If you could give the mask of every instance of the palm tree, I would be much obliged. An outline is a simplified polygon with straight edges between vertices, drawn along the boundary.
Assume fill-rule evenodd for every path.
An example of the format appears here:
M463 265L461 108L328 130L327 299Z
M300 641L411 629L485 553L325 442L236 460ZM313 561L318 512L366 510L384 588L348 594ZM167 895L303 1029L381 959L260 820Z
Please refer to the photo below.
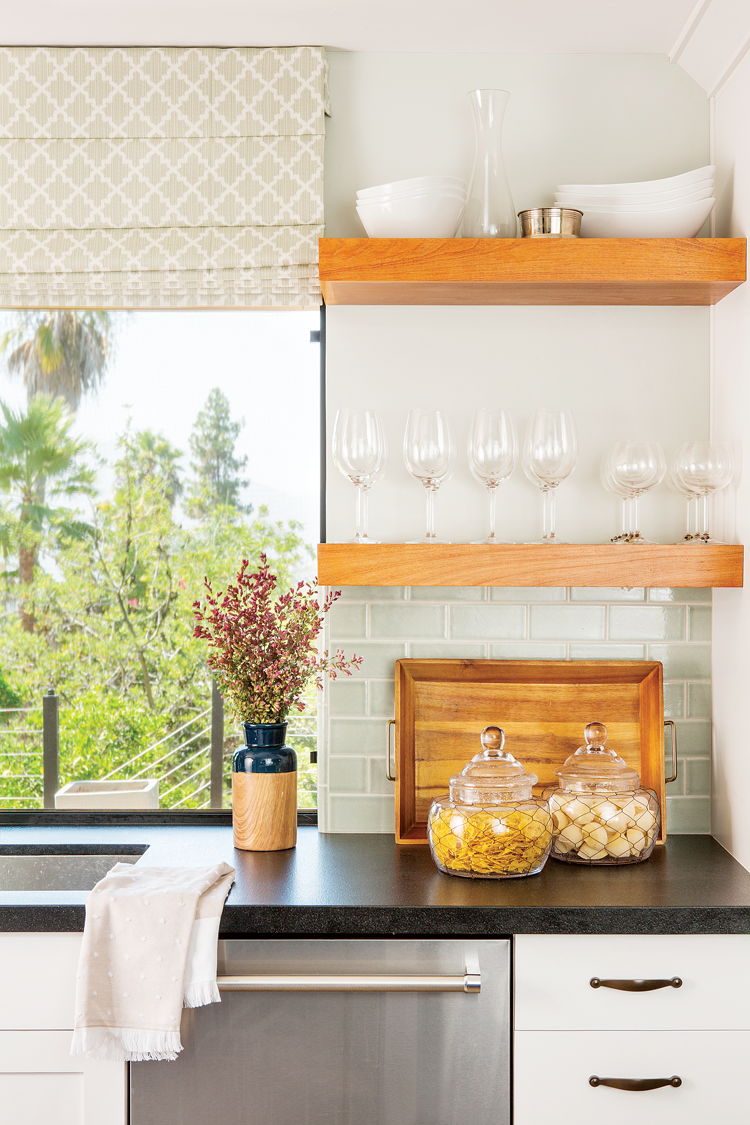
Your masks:
M42 533L50 524L69 534L80 534L83 526L75 513L66 508L50 506L52 500L95 495L95 472L84 461L84 456L91 448L90 443L71 435L72 420L62 399L37 394L24 411L13 412L5 403L0 403L3 420L0 424L0 490L10 493L16 509L17 531L18 579L27 587L32 584ZM22 625L28 631L34 631L34 618L23 598L19 610Z
M19 313L19 325L5 333L0 344L0 351L5 355L8 373L22 377L26 387L28 402L40 394L63 398L72 412L76 411L83 394L96 388L102 381L112 349L112 322L110 313L104 310L31 310Z

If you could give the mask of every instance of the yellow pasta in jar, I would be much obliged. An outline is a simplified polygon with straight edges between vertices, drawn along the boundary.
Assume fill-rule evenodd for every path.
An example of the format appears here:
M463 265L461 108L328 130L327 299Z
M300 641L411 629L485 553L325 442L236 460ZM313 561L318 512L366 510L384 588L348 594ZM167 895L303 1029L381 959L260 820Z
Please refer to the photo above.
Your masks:
M436 804L431 812L428 829L433 856L438 866L449 872L484 877L509 877L530 874L540 869L548 854L552 839L552 819L547 807L531 802L527 805L508 808L474 808L460 809Z

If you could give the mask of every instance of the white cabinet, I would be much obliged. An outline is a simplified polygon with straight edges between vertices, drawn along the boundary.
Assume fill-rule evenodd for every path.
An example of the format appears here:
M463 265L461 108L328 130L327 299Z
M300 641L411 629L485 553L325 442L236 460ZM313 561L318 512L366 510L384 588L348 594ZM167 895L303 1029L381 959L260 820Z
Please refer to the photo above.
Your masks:
M632 1125L637 1121L653 1121L663 1125L696 1125L714 1120L741 1121L747 1117L746 1079L747 1061L750 1051L750 1032L518 1032L515 1043L514 1125L537 1125L546 1120L560 1125ZM677 1075L681 1080L681 1086L636 1091L589 1085L590 1077L641 1079L668 1078Z
M0 935L0 1121L19 1125L127 1125L127 1068L125 1064L73 1058L69 1055L74 1016L75 983L82 934L4 933Z
M637 936L621 935L553 936L518 936L515 945L515 1028L527 1030L612 1030L693 1029L750 1030L750 935ZM592 988L590 980L670 980L676 977L682 981L680 988L666 987L646 992L630 992L606 987Z
M122 1064L70 1057L70 1031L1 1031L0 1036L0 1101L2 1120L17 1125L126 1125L126 1067Z
M520 936L515 939L514 1125L539 1125L541 1110L561 1125L627 1125L649 1113L663 1125L690 1125L722 1116L735 1121L746 1100L746 1060L750 1055L750 937L729 935L651 936L600 935L560 936ZM683 985L641 992L591 986L591 978L616 981L667 980L679 976ZM591 1076L619 1080L681 1079L679 1086L630 1090L590 1084ZM541 1104L539 1076L544 1075L544 1092Z

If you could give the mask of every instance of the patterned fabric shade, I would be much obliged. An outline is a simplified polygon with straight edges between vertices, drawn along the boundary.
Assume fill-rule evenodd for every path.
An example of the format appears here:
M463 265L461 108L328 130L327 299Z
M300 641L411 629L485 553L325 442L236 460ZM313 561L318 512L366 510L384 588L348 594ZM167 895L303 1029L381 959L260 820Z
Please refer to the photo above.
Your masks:
M323 233L323 155L327 101L327 61L323 48L40 48L0 47L0 307L243 307L318 306L317 241Z

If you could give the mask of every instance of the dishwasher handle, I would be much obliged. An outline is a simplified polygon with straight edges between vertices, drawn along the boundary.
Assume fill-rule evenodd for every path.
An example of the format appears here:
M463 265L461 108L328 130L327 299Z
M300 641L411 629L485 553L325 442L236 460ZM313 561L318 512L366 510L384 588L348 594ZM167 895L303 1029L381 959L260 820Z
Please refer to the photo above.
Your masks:
M228 992L405 992L462 992L477 995L481 990L481 976L478 959L472 951L467 951L465 961L465 971L463 975L328 974L297 974L220 976L216 979L219 991Z

